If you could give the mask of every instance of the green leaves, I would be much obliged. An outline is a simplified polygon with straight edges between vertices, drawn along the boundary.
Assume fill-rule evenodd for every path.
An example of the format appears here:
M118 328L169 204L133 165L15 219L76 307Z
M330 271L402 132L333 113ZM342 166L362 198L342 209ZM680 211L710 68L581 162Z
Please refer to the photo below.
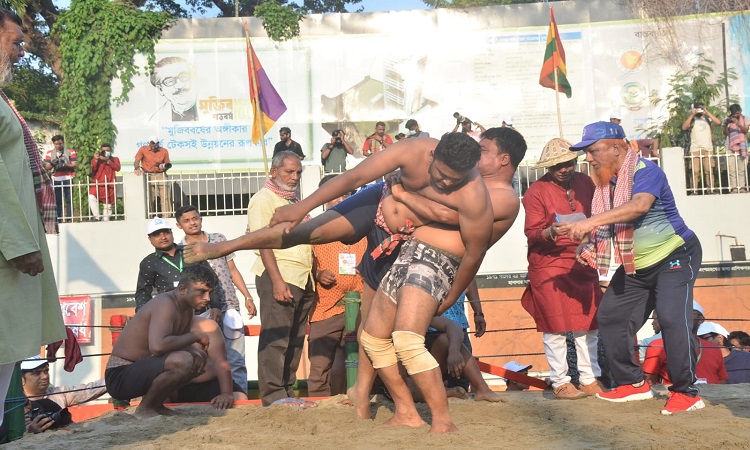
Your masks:
M736 97L724 98L725 87L737 80L737 75L733 69L728 69L726 78L723 73L717 77L714 72L714 62L701 54L697 62L689 69L685 71L676 71L670 78L668 83L670 88L664 99L660 98L654 90L651 95L651 104L661 108L665 114L661 117L654 119L650 125L642 130L651 136L660 138L660 147L683 146L683 132L680 127L689 115L695 101L699 101L704 103L709 111L720 120L727 115L728 103L737 103ZM720 147L724 145L724 136L719 132L713 132L714 145Z
M153 64L155 43L161 32L173 19L169 13L163 12L141 11L130 3L104 0L73 0L68 11L63 12L52 31L60 40L63 79L60 85L60 103L66 107L62 122L62 128L68 145L77 149L82 164L78 165L78 177L86 176L89 166L88 162L102 143L115 141L116 130L112 121L110 105L112 100L111 82L119 78L123 87L122 94L114 101L124 101L133 86L131 78L144 70L133 63L136 52L147 55L149 64Z
M302 13L289 7L279 5L275 1L271 0L258 5L255 9L255 16L262 19L264 28L269 37L275 41L284 41L298 36L300 31L299 22L302 18Z

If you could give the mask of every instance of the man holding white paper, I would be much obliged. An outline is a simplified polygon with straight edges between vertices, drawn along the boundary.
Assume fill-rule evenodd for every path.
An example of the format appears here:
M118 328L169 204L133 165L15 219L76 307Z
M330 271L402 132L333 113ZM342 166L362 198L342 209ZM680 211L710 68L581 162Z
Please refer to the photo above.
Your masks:
M540 160L534 168L547 168L548 173L530 186L522 200L526 214L525 233L528 239L529 283L522 299L522 305L536 321L538 331L542 332L546 356L550 366L550 377L556 399L576 399L594 395L602 390L597 380L601 373L597 358L598 328L595 315L602 295L596 270L576 263L575 252L578 244L567 237L569 224L589 217L595 185L588 176L576 171L577 152L569 150L571 143L556 137L545 146ZM572 332L575 338L580 384L575 388L568 373L566 332Z

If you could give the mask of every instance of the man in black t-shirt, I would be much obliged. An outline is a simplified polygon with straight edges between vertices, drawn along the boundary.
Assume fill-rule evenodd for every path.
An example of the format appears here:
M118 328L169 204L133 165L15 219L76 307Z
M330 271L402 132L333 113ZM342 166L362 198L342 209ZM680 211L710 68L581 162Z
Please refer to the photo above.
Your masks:
M275 144L273 156L282 151L291 151L297 154L301 159L305 159L305 155L302 150L301 146L298 142L291 140L291 132L290 128L286 127L282 127L279 132L280 134L280 142Z

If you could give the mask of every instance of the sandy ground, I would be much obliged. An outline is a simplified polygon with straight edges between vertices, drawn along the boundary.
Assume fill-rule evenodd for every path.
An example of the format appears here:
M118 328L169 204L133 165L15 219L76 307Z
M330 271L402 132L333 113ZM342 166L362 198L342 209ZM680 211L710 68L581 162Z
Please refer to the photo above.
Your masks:
M450 412L461 431L447 435L429 435L427 426L415 429L389 427L382 424L392 416L392 404L386 400L373 402L374 421L361 421L355 418L353 408L339 405L336 397L323 401L318 408L298 411L277 407L244 406L222 412L203 405L180 406L178 417L159 417L138 422L129 412L109 412L100 418L73 425L62 430L27 436L4 447L8 449L77 449L128 448L151 449L173 448L188 449L200 448L223 449L246 447L271 449L308 448L318 449L349 448L363 449L404 448L475 448L620 449L737 449L750 447L750 384L726 386L703 386L702 395L708 406L703 410L671 416L660 416L659 411L666 399L666 391L660 388L656 399L615 405L593 398L571 401L553 400L550 393L532 392L503 393L507 402L495 404L450 398ZM420 414L429 421L427 405L420 404Z

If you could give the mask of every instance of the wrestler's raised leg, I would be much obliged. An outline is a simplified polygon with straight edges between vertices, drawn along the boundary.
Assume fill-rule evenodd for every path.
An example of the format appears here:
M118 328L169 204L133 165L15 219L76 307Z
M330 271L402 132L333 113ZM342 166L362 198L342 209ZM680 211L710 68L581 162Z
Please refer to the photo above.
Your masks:
M310 220L301 223L289 232L285 233L290 224L282 223L270 228L264 228L225 242L215 243L199 242L187 245L184 250L183 254L185 262L189 263L221 257L233 252L242 250L286 248L302 244L322 244L337 241L355 242L365 236L357 236L351 223L346 218L335 211L330 210Z
M417 427L426 424L419 415L410 391L399 370L394 350L390 350L390 355L386 355L386 360L392 358L392 364L377 368L377 374L386 386L395 404L395 415L385 423L388 425L399 425ZM374 297L368 320L363 327L365 333L379 340L392 340L393 326L398 309L391 299L379 290ZM369 354L371 350L367 350L374 367L381 365Z

